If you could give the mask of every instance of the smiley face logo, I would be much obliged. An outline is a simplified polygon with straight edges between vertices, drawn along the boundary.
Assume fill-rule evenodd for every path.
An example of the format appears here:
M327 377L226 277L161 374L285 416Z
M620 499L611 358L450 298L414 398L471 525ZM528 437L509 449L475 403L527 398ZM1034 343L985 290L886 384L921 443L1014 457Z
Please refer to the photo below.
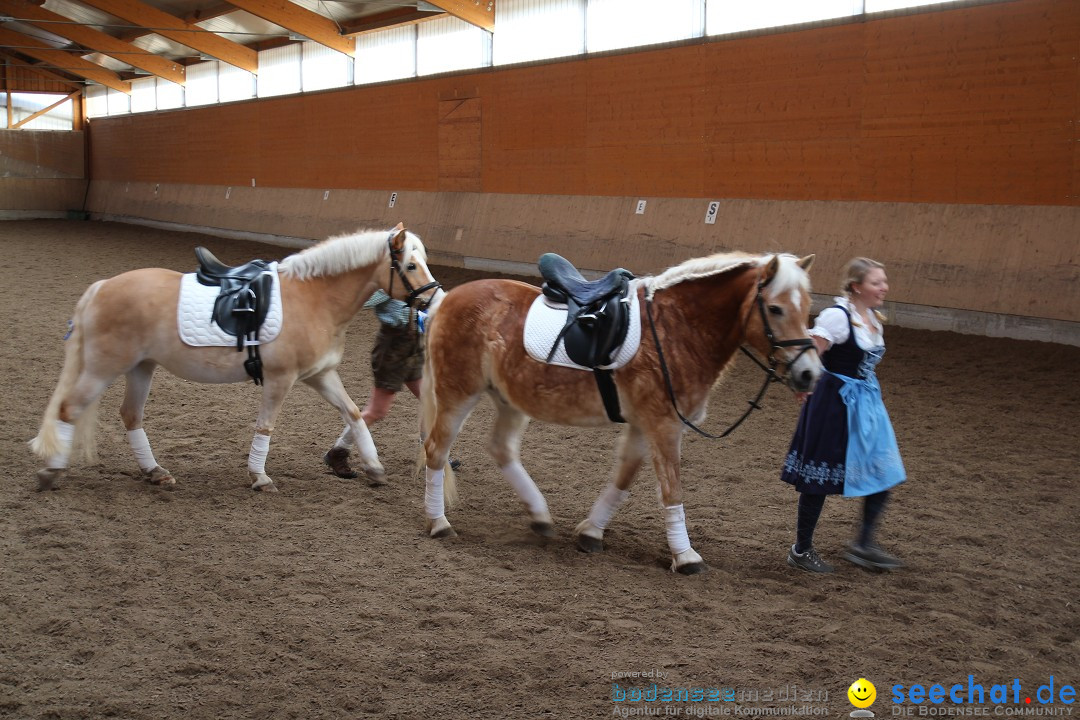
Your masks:
M848 688L848 697L851 704L857 708L863 709L868 707L873 704L876 698L876 689L874 685L864 678L860 678Z

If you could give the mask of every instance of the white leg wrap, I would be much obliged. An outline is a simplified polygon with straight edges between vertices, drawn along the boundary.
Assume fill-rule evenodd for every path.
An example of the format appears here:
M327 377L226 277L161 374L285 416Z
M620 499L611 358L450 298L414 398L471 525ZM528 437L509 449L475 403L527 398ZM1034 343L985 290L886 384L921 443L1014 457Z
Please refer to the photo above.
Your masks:
M248 461L248 468L250 472L260 474L265 474L265 463L268 453L270 442L270 436L259 433L255 433L252 443Z
M619 489L613 484L609 484L594 503L588 517L588 522L601 531L605 529L618 508L629 496L629 491Z
M369 462L377 460L378 454L373 439L367 426L362 420L357 420L354 424L350 425L351 435L350 448L354 447L358 449L361 457ZM342 437L346 435L344 431Z
M675 506L668 506L664 508L667 540L672 554L677 555L691 549L691 544L686 530L684 506L680 504Z
M341 449L352 450L354 446L352 438L351 428L346 425L341 434L334 445L334 449Z
M61 446L61 450L47 460L47 468L67 468L72 448L75 430L75 425L57 419L56 424L57 435Z
M500 469L504 477L525 504L532 515L541 515L549 513L546 501L535 483L524 469L520 462L516 461L505 466Z
M444 480L444 469L434 470L425 467L426 486L425 493L425 513L427 518L433 520L445 515L444 492L443 484Z
M127 432L127 437L131 448L138 464L141 469L147 472L152 471L158 464L153 454L146 434L144 428L139 428Z

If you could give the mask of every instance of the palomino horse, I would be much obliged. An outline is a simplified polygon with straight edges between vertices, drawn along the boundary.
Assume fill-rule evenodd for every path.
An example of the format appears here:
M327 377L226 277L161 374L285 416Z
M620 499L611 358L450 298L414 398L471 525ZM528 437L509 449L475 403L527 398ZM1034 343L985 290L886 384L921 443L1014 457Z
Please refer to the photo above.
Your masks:
M178 303L182 274L166 269L146 267L93 283L77 302L60 379L45 412L39 433L31 442L32 450L47 463L38 473L39 489L49 489L64 473L74 444L90 459L95 456L94 431L97 403L105 389L121 374L126 376L126 393L120 410L130 443L145 479L157 484L174 484L174 477L156 462L142 425L153 372L158 364L181 378L202 383L233 383L247 380L243 360L234 347L194 347L183 342L178 331ZM284 398L297 379L312 387L340 412L359 447L363 469L373 484L386 477L371 436L338 374L347 325L377 288L395 298L426 305L443 292L426 265L426 252L419 238L399 225L391 231L377 230L333 237L279 262L278 273L283 318L278 336L260 346L264 373L261 404L247 466L253 489L277 490L264 469L270 437Z
M603 532L647 455L651 452L664 513L673 569L688 574L705 569L701 557L692 549L686 529L680 474L680 443L685 427L679 413L698 423L704 418L709 392L744 342L770 363L796 392L810 390L821 371L820 359L808 350L809 279L806 273L814 257L731 253L690 260L659 275L631 281L630 292L637 295L643 330L641 345L629 361L612 374L625 425L619 441L614 478L576 529L578 547L589 552L602 549ZM592 373L533 360L522 345L526 314L541 290L525 283L498 279L469 282L445 294L429 330L422 398L425 429L427 531L433 538L454 535L444 511L454 494L454 474L446 465L450 447L475 403L486 393L493 399L497 411L489 451L531 515L534 532L552 535L552 521L545 499L519 461L520 439L530 418L566 425L596 427L610 422Z

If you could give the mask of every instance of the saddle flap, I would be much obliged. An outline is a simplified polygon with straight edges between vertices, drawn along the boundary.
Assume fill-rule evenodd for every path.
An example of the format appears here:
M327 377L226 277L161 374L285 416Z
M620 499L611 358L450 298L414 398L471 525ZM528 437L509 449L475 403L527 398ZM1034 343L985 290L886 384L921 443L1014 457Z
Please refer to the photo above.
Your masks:
M215 301L212 320L228 334L237 336L238 342L246 335L257 332L267 315L273 279L269 273L264 273L251 280L222 279L221 292Z
M625 340L629 326L629 302L624 295L613 295L583 307L571 299L568 304L567 324L562 333L562 338L567 355L574 362L584 367L595 368L612 364L614 356Z

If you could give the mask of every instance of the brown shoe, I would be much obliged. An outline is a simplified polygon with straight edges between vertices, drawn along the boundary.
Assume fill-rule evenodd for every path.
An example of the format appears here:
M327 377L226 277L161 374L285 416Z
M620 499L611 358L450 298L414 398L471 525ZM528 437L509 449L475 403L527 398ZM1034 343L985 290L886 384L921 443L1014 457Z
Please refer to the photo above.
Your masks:
M350 454L348 448L339 448L335 447L328 451L323 457L323 461L332 471L337 477L347 479L353 479L358 477L358 473L353 470L349 464L348 459Z

